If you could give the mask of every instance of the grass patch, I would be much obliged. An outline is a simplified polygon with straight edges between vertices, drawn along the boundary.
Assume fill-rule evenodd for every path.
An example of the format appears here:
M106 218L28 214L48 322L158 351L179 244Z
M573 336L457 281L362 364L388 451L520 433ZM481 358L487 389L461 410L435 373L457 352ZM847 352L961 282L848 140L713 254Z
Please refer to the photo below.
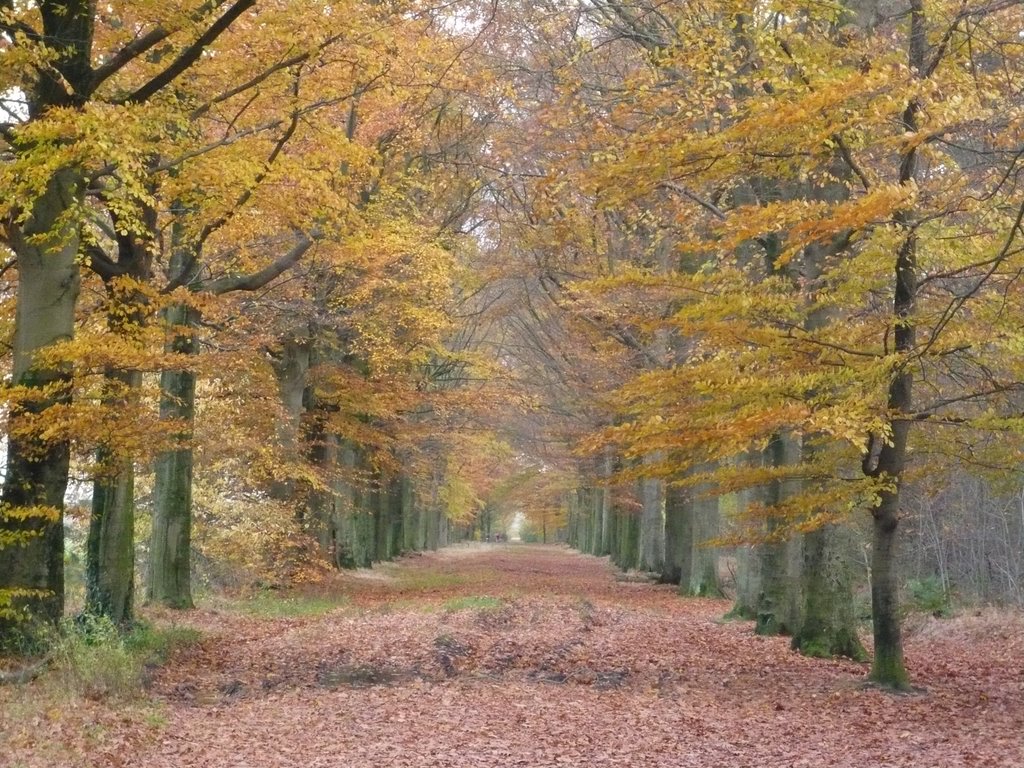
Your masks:
M339 594L324 594L320 595L302 594L282 594L271 592L260 592L250 598L233 603L232 606L247 614L258 617L271 618L310 617L321 616L350 605L350 600L347 596Z
M408 573L401 573L398 577L397 587L402 590L413 591L422 591L441 590L465 584L469 578L459 574L427 571Z
M164 663L173 650L197 643L201 636L197 630L179 626L161 627L148 624L140 624L128 633L123 633L106 617L85 616L64 624L52 654L55 673L65 690L89 699L127 699L138 695L142 690L149 670Z
M467 610L491 611L501 609L504 605L504 601L498 598L490 596L466 596L448 600L443 605L445 610L453 612Z
M142 624L125 637L125 645L130 652L143 656L147 665L161 665L165 663L172 652L178 649L197 644L202 638L202 633L193 627L177 626L158 627L150 624Z

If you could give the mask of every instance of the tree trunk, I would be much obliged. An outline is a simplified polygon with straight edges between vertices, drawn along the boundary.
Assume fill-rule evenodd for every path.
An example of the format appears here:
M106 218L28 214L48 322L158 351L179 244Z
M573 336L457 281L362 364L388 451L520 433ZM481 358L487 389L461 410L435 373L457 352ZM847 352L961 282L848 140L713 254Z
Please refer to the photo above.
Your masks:
M620 510L618 517L618 525L619 533L617 539L617 550L613 560L619 568L625 571L633 570L637 567L638 559L639 531L640 527L639 515L629 511Z
M723 595L718 574L718 549L708 544L709 540L713 539L720 534L719 500L717 496L709 496L712 490L709 485L702 485L694 489L693 512L691 573L687 593L694 596L710 596L719 597Z
M665 555L664 483L659 479L645 478L640 481L642 508L640 520L638 570L660 573Z
M65 169L54 174L45 193L34 202L31 217L20 227L12 227L11 245L18 258L18 279L11 384L25 388L33 397L11 406L8 421L7 463L0 517L0 541L8 541L0 558L0 636L10 641L24 629L31 634L33 626L14 627L22 620L52 624L60 620L64 609L64 497L68 480L70 449L67 437L44 439L26 422L53 406L68 404L71 398L71 366L44 367L36 364L36 354L54 344L71 339L74 329L74 313L79 291L78 240L76 229L60 220L80 197L77 174ZM46 388L46 396L35 396Z
M419 529L419 510L414 486L412 480L407 476L403 475L401 479L401 498L403 522L402 526L403 536L403 550L408 551L417 551L421 548L417 536Z
M588 548L588 553L596 555L600 555L603 548L602 534L604 529L603 521L604 501L603 503L604 489L593 486L589 488L589 496L588 501L592 523Z
M874 656L869 679L877 683L897 689L909 689L909 678L904 664L899 611L897 574L895 548L896 541L898 492L887 493L874 513L871 585L874 646Z
M682 587L684 592L688 590L692 573L694 545L693 540L693 509L689 499L689 490L670 483L665 485L665 556L660 579L662 583L673 584Z
M913 373L905 361L895 371L888 390L888 412L893 420L891 437L887 440L878 435L872 435L864 462L865 474L887 482L879 494L879 503L873 511L873 543L871 565L874 656L870 680L895 689L909 688L909 679L904 662L900 627L896 541L899 518L900 489L905 468L907 445L911 423L907 418L913 408ZM917 224L906 210L895 213L894 219L904 232L904 239L897 255L894 274L893 322L893 355L908 356L916 346L915 305L918 286L917 265ZM925 72L927 57L927 34L923 2L911 0L908 64L919 77ZM913 145L902 158L899 181L904 186L914 186L918 169L917 148ZM909 134L917 131L920 106L915 99L907 105L903 115L904 128Z
M94 480L92 504L87 543L86 582L86 614L107 616L117 625L126 626L133 622L135 569L134 532L134 496L135 474L134 463L130 457L116 458L107 450L99 450L98 463L101 468L113 462L106 472ZM137 397L142 384L142 373L135 371L109 370L106 375L112 391L117 393L104 404L110 408Z
M293 501L295 496L295 483L291 475L300 455L299 438L308 371L311 360L311 345L304 340L290 338L283 341L281 355L276 357L273 365L278 384L278 390L285 417L277 424L277 434L285 471L283 476L275 478L269 491L272 498L282 501Z
M372 497L375 503L372 509L375 520L375 560L384 562L393 558L393 539L390 501L391 497L390 488L391 482L389 476L382 470L376 479L375 491Z
M909 678L904 664L899 609L899 587L896 548L896 535L899 519L900 486L905 465L910 422L904 420L893 423L890 441L882 443L876 465L871 466L871 450L864 461L868 474L887 480L889 485L880 492L878 505L873 511L873 532L871 562L871 580L874 656L870 677L873 682L899 690L909 688ZM889 391L890 412L897 414L909 412L912 401L912 373L903 371L894 378ZM896 295L896 307L912 303L913 275L900 273ZM895 348L905 351L913 347L913 326L907 323L897 327ZM912 253L906 271L911 273L914 261ZM873 442L881 439L874 435Z
M757 602L761 587L758 556L755 549L747 544L736 549L736 592L734 605L725 618L749 620L757 620Z
M116 440L97 449L98 474L93 478L93 493L86 552L86 614L106 616L117 625L127 628L134 621L135 577L135 466L134 457L116 444ZM144 235L129 231L117 234L117 272L99 272L104 281L108 301L107 324L110 333L121 342L141 351L146 343L137 335L149 320L148 300L138 286L152 278L152 262L157 230L157 211L149 205L143 205ZM140 371L109 365L104 374L103 409L113 413L136 410L140 402L143 376Z
M758 603L761 590L760 552L758 546L744 545L736 548L736 592L734 604L726 618L756 620ZM738 507L737 513L741 518L746 516L751 503L765 503L768 489L762 486L743 490L737 495ZM748 465L761 466L764 460L763 452L750 451L738 459Z
M793 636L792 647L805 655L824 658L842 656L865 661L868 656L857 635L857 623L853 599L853 581L851 569L852 531L842 524L827 524L804 535L803 543L803 610L799 629Z
M799 564L799 541L791 537L784 540L773 538L779 525L774 516L768 515L767 541L760 545L759 567L761 576L761 590L758 602L755 632L765 635L792 635L799 627ZM772 467L783 468L799 462L801 453L799 444L789 436L776 435L768 448L768 460ZM767 489L766 500L769 507L782 502L797 489L792 486L793 481L773 480Z
M601 494L601 516L600 549L594 553L600 556L608 555L612 550L613 512L613 493L611 485L611 478L614 471L614 455L610 449L606 449L602 461L600 471L602 479Z
M404 549L404 519L402 512L403 483L401 476L395 476L389 483L387 490L387 499L389 508L390 526L390 550L392 558L400 556Z
M567 519L569 540L572 547L582 552L587 552L586 545L587 535L585 514L582 509L581 496L583 492L581 489L573 489L564 496L567 513Z
M154 502L147 601L175 609L188 609L194 607L191 591L191 546L193 449L191 444L195 417L196 374L192 371L179 370L162 372L160 414L161 420L181 422L181 430L174 436L180 445L172 450L161 452L156 459ZM176 328L169 350L179 354L194 355L198 351L195 336L188 330L198 319L196 312L183 305L176 305L164 310L164 322Z
M343 476L335 476L331 482L331 492L330 517L334 534L332 541L332 552L334 565L338 568L356 568L363 564L359 546L359 539L356 492L353 483L353 477L357 461L357 453L353 445L333 436L324 440L330 447L324 460L330 462L328 471L334 473L339 472L335 465L342 470Z

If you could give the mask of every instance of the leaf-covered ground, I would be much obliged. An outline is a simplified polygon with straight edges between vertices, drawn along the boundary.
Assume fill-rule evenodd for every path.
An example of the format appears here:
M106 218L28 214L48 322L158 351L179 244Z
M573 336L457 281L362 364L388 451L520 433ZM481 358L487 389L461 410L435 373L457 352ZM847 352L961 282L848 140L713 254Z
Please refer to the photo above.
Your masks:
M22 735L0 755L0 766L68 765L227 768L433 766L847 766L861 768L889 766L1024 766L1024 622L1004 614L915 623L907 642L909 667L921 693L899 697L863 686L866 668L854 662L809 660L791 652L785 639L755 637L748 623L719 621L729 605L721 601L680 599L667 587L619 581L605 561L552 547L495 546L453 549L342 579L348 603L323 615L277 618L225 608L193 612L187 620L204 631L206 640L176 657L154 677L149 693L160 703L123 707L85 701L77 713L41 713L31 725L36 736L0 724L0 736Z

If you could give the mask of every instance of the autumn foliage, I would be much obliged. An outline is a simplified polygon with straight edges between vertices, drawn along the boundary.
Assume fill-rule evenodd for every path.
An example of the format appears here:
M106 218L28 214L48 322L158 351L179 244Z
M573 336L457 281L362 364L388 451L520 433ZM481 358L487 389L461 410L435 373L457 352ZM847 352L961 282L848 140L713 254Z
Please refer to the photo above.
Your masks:
M882 3L477 2L431 3L133 2L107 7L81 2L0 2L0 318L7 453L0 521L0 633L13 651L32 650L31 635L65 615L65 498L89 498L85 610L127 628L134 618L137 563L149 602L176 609L193 607L192 585L285 587L462 539L518 532L531 539L561 540L701 597L736 593L735 612L813 656L863 656L854 601L870 591L875 683L906 690L899 601L911 504L968 472L996 494L1013 494L1021 436L1024 203L1021 199L1021 9L1014 3L913 0L895 10ZM954 588L940 556L941 590L948 601ZM1024 532L1004 513L1007 540ZM998 566L1018 584L1019 562ZM935 525L937 543L955 535Z

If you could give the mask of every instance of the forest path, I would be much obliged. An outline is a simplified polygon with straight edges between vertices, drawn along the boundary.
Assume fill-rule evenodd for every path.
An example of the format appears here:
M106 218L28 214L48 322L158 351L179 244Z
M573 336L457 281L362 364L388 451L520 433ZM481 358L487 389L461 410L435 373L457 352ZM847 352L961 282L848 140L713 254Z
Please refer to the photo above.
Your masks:
M786 639L755 637L749 623L718 621L729 606L724 601L680 599L669 587L618 581L606 561L553 547L495 545L452 549L342 578L349 605L319 617L270 619L206 610L191 616L208 638L176 659L158 675L152 692L164 701L165 722L156 735L126 734L123 748L96 765L159 768L347 768L499 766L708 766L923 766L1024 766L1024 640L1020 623L996 625L983 619L924 624L908 640L908 665L923 694L897 697L860 685L867 668L854 662L810 660L789 651Z

